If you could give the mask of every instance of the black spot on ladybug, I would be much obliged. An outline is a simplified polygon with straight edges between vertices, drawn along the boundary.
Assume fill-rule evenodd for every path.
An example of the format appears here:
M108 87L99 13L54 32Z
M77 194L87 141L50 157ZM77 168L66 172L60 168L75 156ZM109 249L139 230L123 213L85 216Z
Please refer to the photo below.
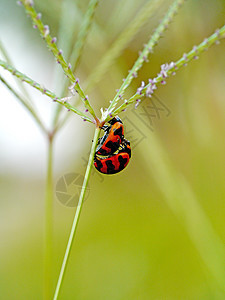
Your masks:
M111 160L108 160L104 163L106 163L107 169L107 174L114 174L115 172L115 167L112 162Z
M121 125L120 127L114 130L113 128L114 135L124 136L123 135L123 128Z
M94 161L96 164L97 166L96 167L99 171L103 166L103 165L100 159L96 158L95 157Z
M122 155L119 155L118 158L119 164L120 162L119 170L123 170L125 167L126 162L127 164L128 159L127 158L123 158Z
M118 148L120 144L120 140L119 138L117 142L112 142L111 140L107 142L105 146L106 146L106 147L111 149L111 152L115 152Z

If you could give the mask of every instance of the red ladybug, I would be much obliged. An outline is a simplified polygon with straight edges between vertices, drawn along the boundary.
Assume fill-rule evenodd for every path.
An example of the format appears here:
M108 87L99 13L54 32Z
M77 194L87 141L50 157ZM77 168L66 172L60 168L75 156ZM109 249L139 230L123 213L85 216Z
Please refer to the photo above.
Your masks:
M120 149L114 154L106 157L100 157L96 155L95 156L94 161L94 165L96 169L100 172L104 174L115 174L123 170L127 165L128 164L131 157L131 153L130 142L124 139L123 143L124 144L120 145Z

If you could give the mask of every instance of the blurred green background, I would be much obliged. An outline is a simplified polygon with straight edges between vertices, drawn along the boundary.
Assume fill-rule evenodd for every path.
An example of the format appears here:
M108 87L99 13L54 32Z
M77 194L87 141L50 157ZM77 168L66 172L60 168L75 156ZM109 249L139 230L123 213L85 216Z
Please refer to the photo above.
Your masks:
M224 186L225 172L225 124L224 79L225 61L224 57L225 49L224 40L219 45L212 47L197 60L191 62L155 91L161 103L154 100L160 111L149 107L148 98L136 111L132 108L120 115L125 125L125 134L133 146L132 158L127 168L116 176L99 175L94 169L89 182L90 191L84 204L62 289L59 299L109 300L130 299L224 299L224 276L225 208L225 190ZM47 150L47 143L32 119L24 109L1 84L0 150L0 299L42 299L43 281L43 255L44 203ZM150 62L143 67L129 89L128 94L133 94L142 81L155 76L160 70L161 64L179 59L182 55L224 24L225 1L191 0L185 3L150 57ZM33 28L22 7L17 6L13 0L0 0L0 34L3 42L17 68L56 92L60 90L58 75L60 70L37 32ZM148 1L129 0L119 1L100 1L82 58L76 73L83 87L87 86L89 75L95 71L102 57L123 30L131 23L137 13ZM135 61L144 44L172 1L164 1L124 49L105 74L103 78L89 89L89 98L95 109L106 107ZM85 164L93 137L94 127L81 121L76 115L71 115L69 121L57 136L54 153L54 184L67 173L85 174ZM62 35L65 39L72 34L75 41L79 27L89 1L71 1L68 12L68 24L61 30L61 6L63 1L37 0L34 7L42 13L42 20L49 25L54 36ZM67 242L75 210L64 205L55 197L54 208L53 290L56 284ZM40 94L29 89L44 120L49 127L56 105ZM66 44L61 46L65 53L69 51Z

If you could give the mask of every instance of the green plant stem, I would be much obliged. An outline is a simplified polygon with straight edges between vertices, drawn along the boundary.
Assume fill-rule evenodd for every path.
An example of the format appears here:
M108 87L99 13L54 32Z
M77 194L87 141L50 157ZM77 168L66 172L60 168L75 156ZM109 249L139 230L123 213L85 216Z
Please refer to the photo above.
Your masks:
M168 77L174 74L175 74L175 72L194 58L196 58L204 51L214 44L220 41L220 39L225 38L225 24L223 27L219 29L213 34L197 46L193 47L193 49L189 52L181 57L178 61L174 62L172 62L172 66L167 69L164 73L164 75L160 72L157 77L156 77L152 80L154 81L153 85L156 86L160 84L165 81ZM146 92L148 88L152 86L152 83L148 83L142 90L142 94L138 93L135 94L124 103L118 107L118 108L113 111L112 116L116 115L125 109L131 104L135 102L138 99L142 99L140 98L146 97ZM106 121L111 118L109 116L106 120Z
M45 232L44 247L44 299L47 300L51 299L52 289L52 270L53 236L53 175L52 167L53 163L53 136L49 135L48 140L48 151L47 172L46 185L45 208Z
M143 50L140 54L138 58L124 81L116 95L112 101L108 109L108 113L110 114L116 106L120 99L131 82L136 76L138 71L141 67L146 59L157 43L162 34L167 28L169 24L185 0L176 0L170 7L165 16L158 26L148 42L145 46Z
M93 74L88 78L87 88L89 88L100 80L104 74L105 71L109 68L113 61L120 53L125 46L132 38L151 15L154 10L160 3L160 1L153 2L148 2L138 14L135 18L125 31L121 33L107 53L102 58ZM127 88L135 76L134 76L141 67L144 62L147 58L150 52L152 52L154 48L162 34L167 28L179 8L185 0L176 0L170 8L165 16L146 45L126 78L107 111L107 121L113 113L113 109L115 109L116 105ZM60 107L57 112L54 120L54 124L56 124L58 119ZM67 118L66 116L59 126L60 128L65 122ZM102 118L105 119L105 116Z
M73 68L73 72L75 72L77 66L82 53L82 50L84 46L86 39L90 30L95 11L99 2L99 0L90 0L88 7L88 8L84 17L84 19L79 32L75 46L70 58Z
M13 64L11 59L10 59L9 55L2 42L0 40L0 50L3 56L7 62L9 64L13 66L15 64ZM17 84L20 89L20 90L26 97L31 103L31 97L23 84L20 80L16 80Z
M88 163L80 195L77 208L75 214L67 246L64 257L56 288L53 300L57 300L59 295L60 290L65 273L70 253L73 241L76 231L81 211L85 194L86 192L87 186L89 179L93 162L95 152L98 139L100 134L100 130L102 130L98 127L96 127L96 128L93 141Z
M66 62L62 54L62 51L59 50L56 44L56 39L51 36L49 31L49 27L48 26L43 24L41 20L40 15L39 16L33 7L32 2L33 1L27 0L21 0L21 2L24 6L27 13L31 18L33 22L33 24L39 31L43 39L45 40L48 47L51 50L57 61L61 66L65 74L69 79L72 85L72 89L78 93L82 100L84 105L89 112L94 118L95 119L97 119L95 115L94 111L89 102L83 90L79 84L79 82L75 77L73 74L72 69L71 71L72 66Z
M70 57L70 60L73 67L72 71L73 73L75 72L81 56L84 45L87 39L88 34L90 30L95 11L97 6L99 2L99 0L90 0L89 5L79 32L74 48ZM55 114L53 121L54 126L56 126L62 107L59 106L56 111ZM63 92L64 96L67 92L68 88L68 83L67 81L64 87Z
M68 61L73 45L73 40L75 32L81 21L81 16L79 15L77 6L74 0L65 0L61 2L60 9L60 13L58 33L58 47L63 49L64 58ZM54 79L53 86L57 88L57 93L62 97L68 95L68 89L70 82L66 78L62 72L61 73L57 66L55 66L54 73ZM58 118L63 106L57 106L55 110L54 115L52 121L53 128L57 122L56 118Z
M57 97L54 93L49 90L45 88L40 84L34 81L30 78L24 74L20 72L5 62L1 60L0 61L0 66L11 73L11 74L15 76L21 80L27 83L31 86L38 90L43 94L47 96L53 100L55 102L56 102L65 107L69 110L79 115L85 120L92 123L93 122L88 116L65 101L63 101Z
M88 79L87 86L86 90L88 90L94 85L98 83L102 78L106 71L108 71L110 67L113 63L115 59L119 56L121 52L125 47L134 37L140 29L151 17L156 10L160 5L162 1L155 0L153 1L147 1L146 3L126 28L118 37L113 43L105 54L101 59L92 73Z
M6 80L0 75L0 80L14 95L20 102L31 114L36 121L37 123L44 132L47 133L47 130L42 122L40 118L33 108L32 108L30 104L25 101L22 96L18 94Z

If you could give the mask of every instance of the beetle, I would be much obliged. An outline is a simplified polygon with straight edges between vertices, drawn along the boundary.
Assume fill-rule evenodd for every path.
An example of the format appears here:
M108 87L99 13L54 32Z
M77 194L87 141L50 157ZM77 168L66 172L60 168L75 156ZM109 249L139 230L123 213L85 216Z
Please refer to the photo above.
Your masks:
M123 144L122 144L117 152L111 155L105 157L101 157L97 155L95 155L94 161L94 165L96 169L100 172L104 174L114 174L118 173L124 169L128 164L131 157L131 150L130 143L128 140L124 139Z

